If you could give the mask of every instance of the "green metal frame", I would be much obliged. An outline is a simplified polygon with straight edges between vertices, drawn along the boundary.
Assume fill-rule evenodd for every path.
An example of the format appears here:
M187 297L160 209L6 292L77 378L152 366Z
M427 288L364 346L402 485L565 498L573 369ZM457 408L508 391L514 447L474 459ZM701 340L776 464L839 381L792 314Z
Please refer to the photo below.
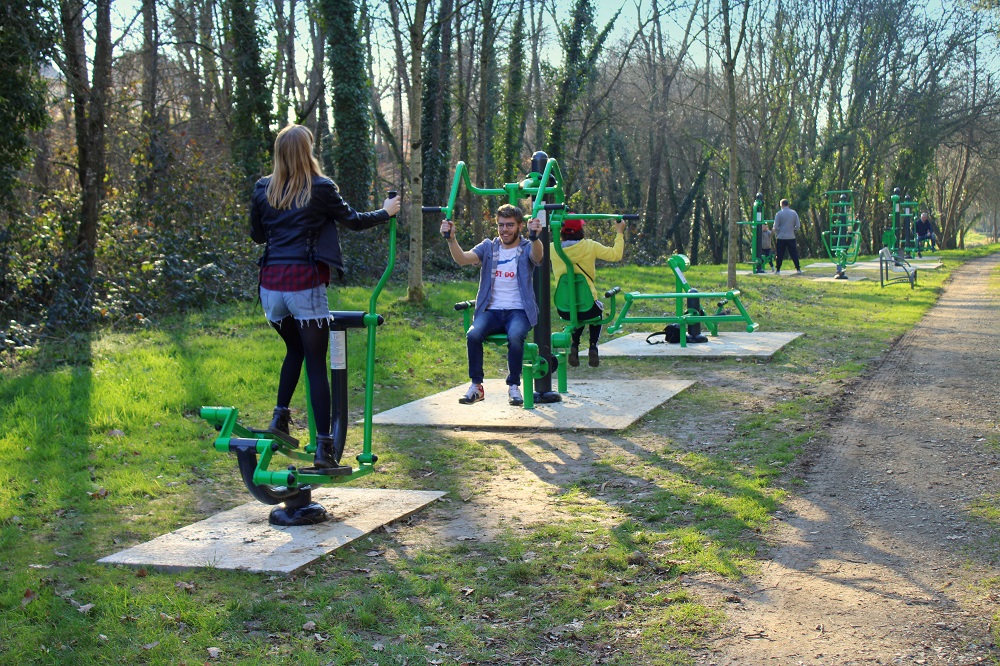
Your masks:
M575 329L585 325L597 325L604 326L614 321L617 311L616 297L622 290L618 286L605 292L605 297L611 299L606 315L599 318L579 319L579 312L590 310L595 301L585 276L576 273L574 264L562 248L560 231L565 218L565 213L555 213L550 222L555 253L565 265L566 273L560 278L553 296L557 311L562 309L570 315L567 326L560 332L552 334L552 346L558 359L557 368L557 390L564 394L568 389L568 353L572 343L572 333ZM572 219L593 220L610 220L617 221L623 219L623 215L605 214L574 214ZM567 307L561 308L562 303Z
M921 252L923 248L921 242L917 240L914 224L918 214L919 202L910 198L909 194L900 195L900 188L895 188L890 198L892 206L890 217L891 227L885 230L882 237L883 245L889 248L896 257L902 259L908 259Z
M364 417L362 452L357 455L358 466L350 475L338 476L302 472L297 466L284 463L281 470L269 469L275 454L280 454L294 462L311 464L316 448L316 430L314 417L310 406L308 412L310 443L301 449L265 431L245 427L238 422L238 410L234 407L207 406L200 409L200 416L216 428L219 433L213 447L220 452L234 452L238 455L253 454L256 458L256 465L251 472L245 469L242 460L240 465L246 485L257 498L267 502L267 497L260 497L259 492L279 501L279 496L295 493L300 488L332 483L343 484L372 473L377 457L372 451L372 427L376 329L385 319L376 313L377 301L387 282L395 264L396 250L397 222L394 216L389 222L389 250L387 266L371 295L368 312L360 313L367 332ZM306 380L306 404L311 405L308 395L309 388ZM263 490L252 487L262 486Z
M846 267L856 263L860 247L861 235L854 213L853 190L832 190L825 193L828 198L829 220L830 229L821 233L822 241L828 255L837 265L837 278L846 279Z
M762 255L760 228L768 224L773 224L773 220L763 220L764 201L763 194L758 191L753 205L752 214L752 219L747 221L738 221L738 225L751 227L751 262L754 274L766 274L765 264L774 264L773 243L772 244L772 253L768 255Z
M458 161L447 205L439 207L424 207L424 212L441 212L448 221L452 219L462 184L472 194L484 196L506 196L509 203L516 205L522 199L533 198L531 214L525 216L528 220L538 217L543 210L547 212L553 239L558 239L562 223L566 219L564 181L558 162L555 158L548 158L541 173L532 170L521 182L509 183L500 188L479 188L472 184L466 164ZM534 409L534 381L546 376L550 371L550 364L540 352L537 343L525 343L523 382L524 409ZM580 322L577 316L578 308L568 310L573 314L569 327L560 332L550 332L550 344L556 361L557 391L564 394L568 391L567 356L571 341L571 329L582 323L598 323L589 321ZM573 219L596 220L637 219L638 215L618 214L573 214ZM471 324L475 301L465 301L454 306L463 312L463 326L467 332ZM560 242L553 242L556 253L567 265L567 276L575 275L572 263L562 250ZM505 334L488 335L487 341L500 346L507 343ZM575 304L576 294L571 291L570 302ZM551 196L553 203L545 203L545 196ZM613 313L616 307L613 299L611 308Z
M677 254L670 257L667 263L675 277L675 292L657 294L625 293L623 306L614 323L607 329L609 333L616 333L624 324L639 323L677 323L680 327L680 346L687 347L687 327L695 323L705 324L712 336L718 336L718 324L725 322L744 322L746 332L754 332L760 326L753 321L740 300L740 290L733 290L713 292L699 292L692 289L682 271L690 266L690 261L685 255ZM675 315L651 316L628 316L634 302L645 300L674 300ZM685 308L685 299L724 299L717 303L716 314L705 314L698 308L691 307L690 301ZM726 314L723 307L730 301L738 308L740 314Z

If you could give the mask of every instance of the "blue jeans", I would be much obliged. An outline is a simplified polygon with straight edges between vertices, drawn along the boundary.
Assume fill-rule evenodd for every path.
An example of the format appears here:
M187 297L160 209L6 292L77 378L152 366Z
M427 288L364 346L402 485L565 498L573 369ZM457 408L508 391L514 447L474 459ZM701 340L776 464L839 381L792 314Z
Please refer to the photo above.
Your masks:
M507 360L509 373L506 379L506 385L520 385L525 340L531 328L525 310L517 310L487 310L476 317L467 334L469 377L473 383L482 384L484 377L484 357L483 344L487 336L499 333L506 333L508 340Z

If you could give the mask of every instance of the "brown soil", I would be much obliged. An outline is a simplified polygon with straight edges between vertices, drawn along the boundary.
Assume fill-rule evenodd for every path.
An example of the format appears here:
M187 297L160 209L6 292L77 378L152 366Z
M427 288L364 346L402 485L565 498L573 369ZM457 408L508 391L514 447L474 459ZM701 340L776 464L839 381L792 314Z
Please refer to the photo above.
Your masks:
M969 508L984 495L996 497L1000 484L997 388L1000 384L1000 294L988 287L989 275L1000 263L998 255L970 262L955 272L939 301L915 328L901 338L866 378L850 386L812 386L807 378L784 386L762 385L733 409L746 410L788 393L845 394L822 439L813 440L788 477L804 478L777 515L759 576L735 582L708 575L687 578L683 584L730 619L704 650L692 655L698 664L723 665L974 664L1000 659L1000 648L994 645L989 627L1000 600L1000 557L996 527L974 517ZM502 530L516 530L536 522L557 520L568 508L558 494L574 480L595 475L595 462L606 456L640 456L659 447L657 427L645 427L623 437L581 433L505 435L464 432L455 435L491 441L508 454L499 456L488 481L472 482L462 497L423 512L401 536L407 549L457 540L487 540ZM699 422L687 422L689 445L706 451L726 437L733 420L718 411ZM700 382L719 387L747 384L736 368L708 364ZM633 498L642 498L645 481L623 476L608 483L634 486ZM573 498L574 504L609 503L601 496ZM616 523L625 517L612 509L605 518Z

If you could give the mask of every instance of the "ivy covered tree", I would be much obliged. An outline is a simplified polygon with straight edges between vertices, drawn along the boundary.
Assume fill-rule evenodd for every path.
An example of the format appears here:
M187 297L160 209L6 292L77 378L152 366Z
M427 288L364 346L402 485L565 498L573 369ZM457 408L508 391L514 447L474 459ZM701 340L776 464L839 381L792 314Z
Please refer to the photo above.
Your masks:
M450 167L451 144L450 140L452 59L451 52L452 0L441 0L436 23L431 27L425 59L423 101L422 140L425 199L434 202L443 202L449 186L448 175Z
M371 191L374 171L374 153L371 139L370 84L366 75L363 46L355 19L355 0L321 0L320 10L327 38L328 60L332 82L334 135L335 139L334 160L336 167L335 177L342 195L354 208L363 209L369 206L372 195Z
M527 111L527 101L524 91L524 47L525 35L524 2L521 0L515 18L510 40L510 47L506 79L503 94L503 106L505 113L501 114L499 127L494 140L494 161L497 174L501 182L510 182L514 180L519 161L522 132Z
M18 171L25 165L30 152L29 131L41 129L47 121L45 85L40 75L40 65L49 53L53 43L53 28L51 16L42 0L28 0L27 4L3 3L0 7L0 210L7 210L12 201Z
M263 38L258 29L256 1L227 0L226 6L229 22L229 39L232 48L233 106L231 120L232 138L231 149L234 162L249 182L270 171L269 164L273 141L271 126L272 95L268 83L268 76L262 62L262 46Z
M571 15L570 21L560 27L560 39L564 52L564 65L558 77L555 100L551 115L550 131L546 143L546 149L550 157L563 158L568 139L567 132L569 118L574 106L583 93L589 79L594 76L597 61L606 40L620 12L616 13L598 35L594 23L595 10L591 0L576 0Z

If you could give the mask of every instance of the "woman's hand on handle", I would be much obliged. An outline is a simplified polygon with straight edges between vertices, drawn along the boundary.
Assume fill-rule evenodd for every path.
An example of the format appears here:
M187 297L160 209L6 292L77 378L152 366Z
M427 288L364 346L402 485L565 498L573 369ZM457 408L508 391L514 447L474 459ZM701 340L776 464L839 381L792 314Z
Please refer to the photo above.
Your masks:
M401 201L401 197L397 196L393 198L387 198L384 202L382 208L388 212L390 217L393 217L397 215L400 209Z
M623 234L627 223L623 220L618 220L614 223L616 234Z

